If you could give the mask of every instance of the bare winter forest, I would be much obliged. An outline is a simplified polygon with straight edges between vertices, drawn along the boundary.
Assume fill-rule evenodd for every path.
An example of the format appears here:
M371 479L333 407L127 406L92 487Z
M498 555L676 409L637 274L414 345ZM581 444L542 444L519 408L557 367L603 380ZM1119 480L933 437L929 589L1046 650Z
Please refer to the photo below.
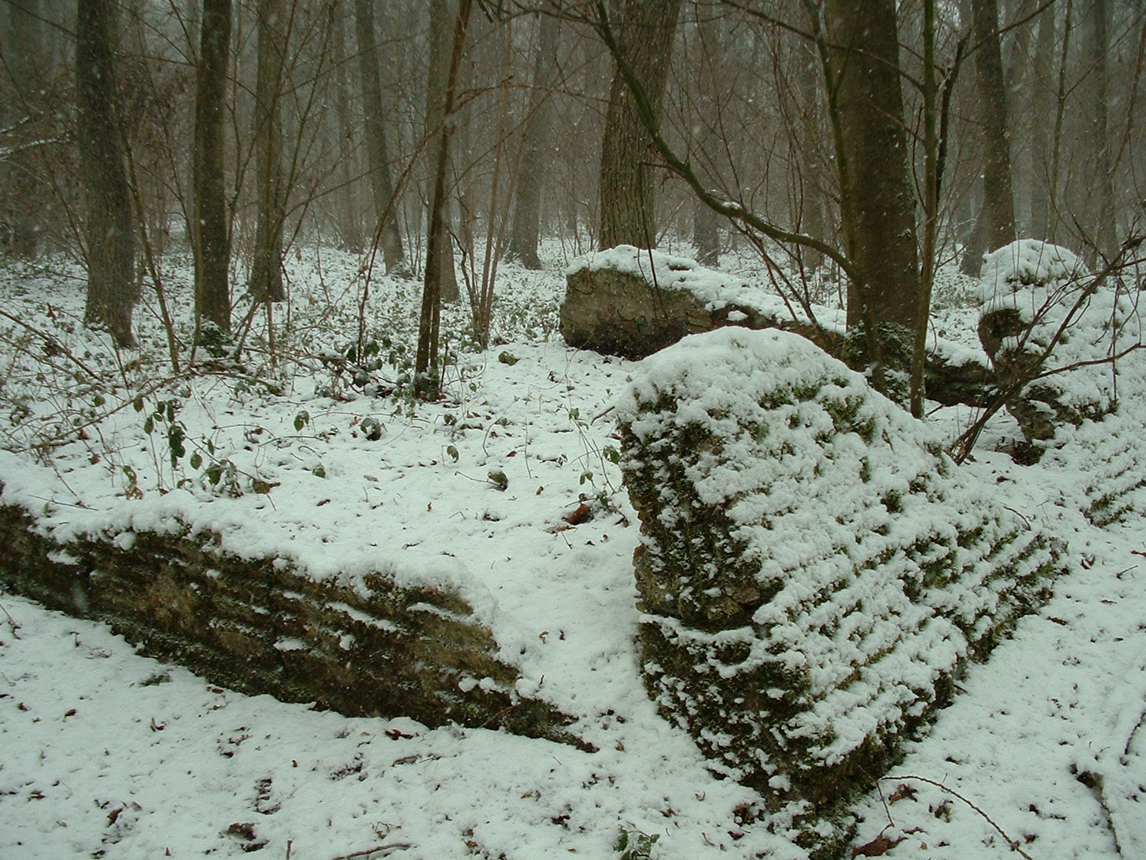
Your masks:
M937 265L957 258L974 275L983 254L1022 236L1069 246L1097 270L1117 261L1142 218L1143 67L1146 62L1146 10L1138 0L1040 0L880 3L639 2L316 2L62 3L51 0L6 0L0 7L3 42L2 98L3 246L10 260L30 260L63 253L81 262L88 273L86 320L106 326L122 346L132 342L132 312L141 299L164 306L164 257L189 250L195 263L195 329L240 330L255 304L285 300L281 261L316 242L370 255L371 266L425 280L427 325L435 302L468 293L477 340L484 340L499 261L510 256L535 269L539 238L558 237L570 253L624 243L653 248L666 236L690 237L698 261L713 265L732 246L754 245L799 296L822 271L850 281L849 317L921 329ZM431 331L422 333L420 370L437 360Z
M1146 0L0 0L0 832L0 858L268 856L310 860L588 857L825 860L855 856L1131 860L1146 858L1146 308Z

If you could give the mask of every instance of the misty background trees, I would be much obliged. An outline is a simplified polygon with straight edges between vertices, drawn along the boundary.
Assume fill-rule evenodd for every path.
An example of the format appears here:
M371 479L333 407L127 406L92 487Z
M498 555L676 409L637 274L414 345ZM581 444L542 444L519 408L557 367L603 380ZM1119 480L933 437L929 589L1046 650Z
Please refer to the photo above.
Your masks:
M131 343L131 312L141 294L162 299L165 252L183 250L194 260L197 326L230 332L238 310L290 299L281 259L327 243L375 257L386 272L424 281L425 371L434 364L436 304L468 295L480 344L503 256L536 268L540 242L553 239L566 256L623 242L651 248L670 238L710 263L735 246L765 255L798 301L841 301L878 360L886 322L919 335L935 266L959 259L972 272L983 254L1019 235L1071 246L1098 269L1140 225L1146 191L1143 143L1146 0L915 0L869 3L739 0L483 0L285 0L0 0L0 243L11 260L63 253L84 261L88 273L89 321L106 327L123 347Z

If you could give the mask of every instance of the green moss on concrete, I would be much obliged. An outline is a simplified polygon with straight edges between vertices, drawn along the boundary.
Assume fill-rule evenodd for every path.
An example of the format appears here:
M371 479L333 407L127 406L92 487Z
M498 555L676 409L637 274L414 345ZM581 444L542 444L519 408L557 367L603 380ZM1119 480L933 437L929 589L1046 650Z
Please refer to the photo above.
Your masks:
M500 657L492 632L475 619L471 606L458 594L435 588L400 587L384 570L365 576L365 592L328 582L320 582L273 558L244 559L221 551L217 535L136 533L128 550L103 535L61 544L39 531L31 514L0 499L0 537L10 549L0 559L0 583L55 609L104 621L150 655L184 665L215 683L252 694L268 693L286 701L310 702L354 716L411 717L431 726L454 722L467 726L501 727L520 734L582 744L565 729L569 720L542 701L521 698L514 689L518 671Z

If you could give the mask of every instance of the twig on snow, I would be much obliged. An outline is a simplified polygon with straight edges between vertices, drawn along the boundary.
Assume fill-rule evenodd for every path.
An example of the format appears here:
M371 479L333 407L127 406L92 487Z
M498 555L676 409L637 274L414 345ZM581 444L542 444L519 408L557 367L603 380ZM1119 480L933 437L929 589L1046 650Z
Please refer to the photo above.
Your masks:
M12 616L4 606L0 603L0 610L2 610L8 621L13 636L18 639L20 638L18 632L21 626Z
M1020 842L1012 838L982 809L970 800L949 787L939 782L929 778L916 775L886 776L883 780L915 780L938 788L954 797L965 804L977 813L1001 835L1011 850L1016 852L1026 860L1034 860L1031 856L1020 847Z
M389 843L331 858L331 860L355 860L358 858L369 858L386 856L394 851L408 849L413 847L412 843Z

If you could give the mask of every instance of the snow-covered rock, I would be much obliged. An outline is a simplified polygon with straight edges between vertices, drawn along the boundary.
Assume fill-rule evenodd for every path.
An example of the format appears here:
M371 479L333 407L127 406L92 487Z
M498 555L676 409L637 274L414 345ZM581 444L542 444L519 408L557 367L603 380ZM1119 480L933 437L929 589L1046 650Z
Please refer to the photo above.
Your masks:
M641 520L642 539L634 560L643 612L640 633L645 681L662 711L689 730L715 766L771 797L776 827L796 826L825 852L849 832L841 803L887 766L901 736L951 695L952 680L966 661L983 657L1022 615L1041 603L1060 564L1059 548L960 474L932 430L869 388L862 377L797 335L727 328L688 338L651 358L618 404L626 485Z
M699 266L694 260L624 245L576 258L566 271L566 294L559 313L562 336L572 346L630 358L643 358L689 335L732 324L753 329L779 327L797 331L813 339L838 336L844 324L840 313L824 309L818 325L774 294L725 273Z
M1116 356L1142 340L1142 322L1133 297L1113 277L1100 284L1076 255L1063 247L1025 238L990 253L985 260L980 290L980 318L978 328L981 343L994 365L1000 388L1018 387L1006 405L1019 422L1028 443L1046 444L1064 424L1079 426L1084 420L1101 418L1115 408L1119 394Z
M732 325L755 330L774 328L794 332L858 367L866 365L861 335L845 338L845 314L839 310L813 304L801 306L749 282L703 266L690 259L625 245L576 258L566 271L566 292L559 312L562 337L571 346L634 359L644 358L688 336ZM960 403L982 406L991 376L985 356L935 336L929 339L926 363L926 396L946 405ZM898 366L910 365L910 342L898 352Z

